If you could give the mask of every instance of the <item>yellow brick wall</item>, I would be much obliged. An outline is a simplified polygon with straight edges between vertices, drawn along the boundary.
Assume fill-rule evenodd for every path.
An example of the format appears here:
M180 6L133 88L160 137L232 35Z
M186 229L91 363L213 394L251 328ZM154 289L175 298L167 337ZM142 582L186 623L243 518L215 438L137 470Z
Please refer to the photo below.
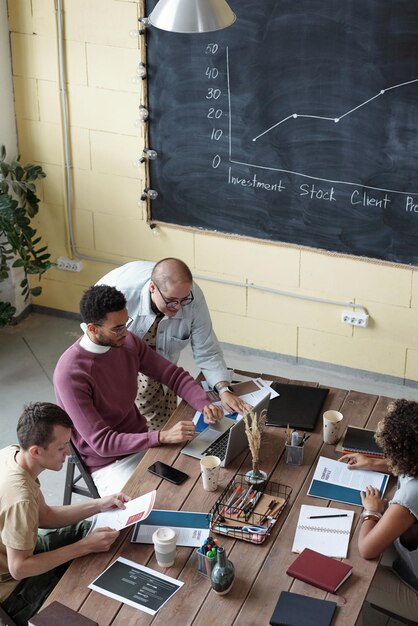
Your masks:
M65 44L70 130L74 182L73 186L74 226L77 246L80 254L108 260L108 264L83 260L83 271L75 274L52 269L42 281L44 291L36 303L57 309L77 311L81 291L118 263L136 259L154 260L169 255L181 257L191 266L206 294L217 334L222 341L291 356L310 359L418 381L418 273L414 268L398 267L286 246L260 243L167 227L152 231L146 223L146 208L140 197L144 184L144 171L132 164L141 154L144 143L143 128L134 125L143 86L131 82L141 55L142 39L129 37L129 32L136 28L141 9L135 0L65 0ZM54 0L8 0L17 124L22 158L41 163L47 174L39 189L42 205L37 222L54 258L69 255L63 164L63 150L58 82L57 37ZM302 296L361 303L368 308L371 318L368 329L352 328L341 323L342 306L295 299L286 296L239 286L220 285L210 281L211 277L261 286Z

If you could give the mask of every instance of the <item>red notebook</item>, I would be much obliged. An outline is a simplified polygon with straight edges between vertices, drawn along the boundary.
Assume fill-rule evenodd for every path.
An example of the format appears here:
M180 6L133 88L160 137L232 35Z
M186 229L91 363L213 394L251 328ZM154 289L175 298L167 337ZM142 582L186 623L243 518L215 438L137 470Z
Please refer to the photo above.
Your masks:
M352 573L352 566L317 552L308 548L305 548L287 570L287 574L302 581L310 584L331 593L335 593L339 588Z

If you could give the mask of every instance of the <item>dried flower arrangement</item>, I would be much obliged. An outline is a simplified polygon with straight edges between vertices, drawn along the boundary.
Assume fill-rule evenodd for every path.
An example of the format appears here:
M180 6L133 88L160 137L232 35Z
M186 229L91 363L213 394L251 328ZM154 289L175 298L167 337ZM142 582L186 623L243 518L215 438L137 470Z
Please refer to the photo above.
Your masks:
M253 411L248 412L243 418L245 423L245 431L247 436L252 459L253 473L259 473L259 462L261 442L263 432L265 428L267 415L267 411L263 410L259 415Z

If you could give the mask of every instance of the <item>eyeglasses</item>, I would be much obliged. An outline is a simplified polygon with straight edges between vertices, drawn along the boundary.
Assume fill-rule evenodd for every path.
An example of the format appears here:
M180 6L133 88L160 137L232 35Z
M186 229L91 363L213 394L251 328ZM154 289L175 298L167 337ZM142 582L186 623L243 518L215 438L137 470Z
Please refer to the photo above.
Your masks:
M188 305L192 303L194 299L192 290L187 297L180 299L167 299L165 298L157 284L154 281L154 283L166 306L170 310L175 310L177 307L179 305L183 307Z
M107 328L108 331L116 335L117 336L122 336L125 331L125 330L129 328L133 321L133 318L129 317L125 325L112 329ZM104 325L98 324L96 325L100 326Z

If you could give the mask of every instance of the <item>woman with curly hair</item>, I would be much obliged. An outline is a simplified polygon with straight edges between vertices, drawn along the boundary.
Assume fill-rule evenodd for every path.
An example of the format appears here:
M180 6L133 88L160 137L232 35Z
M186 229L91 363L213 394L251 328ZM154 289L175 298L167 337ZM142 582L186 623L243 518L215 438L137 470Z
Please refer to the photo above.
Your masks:
M369 485L361 495L363 507L362 524L359 535L358 546L361 556L367 559L377 558L385 551L384 559L392 561L389 567L381 565L378 569L367 597L369 602L411 620L418 620L418 402L399 399L390 404L386 415L378 424L375 439L385 454L385 459L374 459L358 453L345 455L341 460L346 460L350 469L365 469L388 472L398 477L397 489L389 505L381 498L378 490ZM396 552L391 549L392 544Z

